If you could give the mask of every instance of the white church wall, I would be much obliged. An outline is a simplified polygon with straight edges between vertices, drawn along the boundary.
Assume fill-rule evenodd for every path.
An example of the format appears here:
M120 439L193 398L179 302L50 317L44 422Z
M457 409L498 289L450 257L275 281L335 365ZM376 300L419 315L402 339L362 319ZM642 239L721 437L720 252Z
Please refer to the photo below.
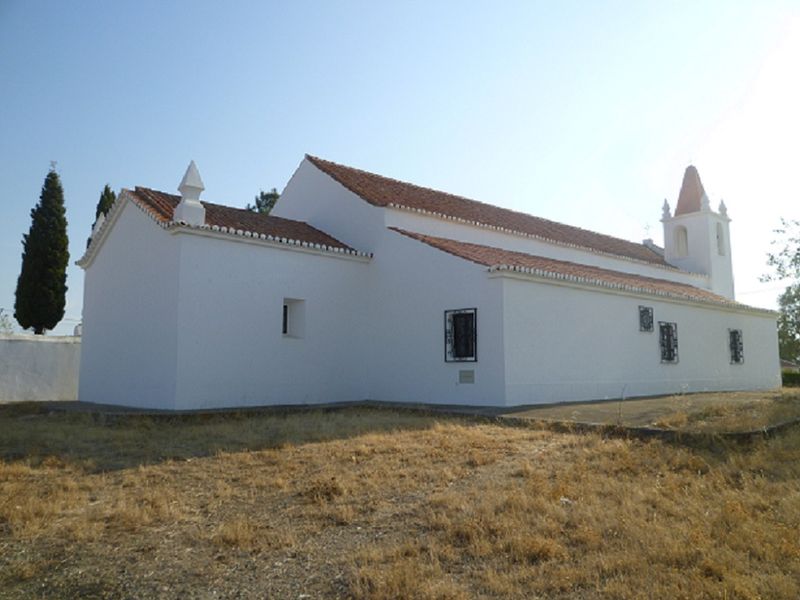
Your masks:
M271 213L274 216L304 221L362 252L373 252L383 233L383 209L371 205L350 191L313 165L305 158L287 185Z
M176 372L177 292L177 246L175 238L159 227L135 205L127 202L114 224L108 223L112 228L85 274L84 289L82 345L78 399L88 402L152 408L173 408Z
M508 405L548 403L704 391L769 389L780 385L775 317L642 297L628 296L504 277L505 354ZM677 323L679 361L673 364L661 362L658 321ZM743 330L744 364L731 364L728 343L728 328ZM638 309L639 305L652 307L654 312L654 332L639 332Z
M187 233L176 234L180 241L180 269L177 408L184 409L283 404L304 404L360 400L366 398L364 339L369 334L363 319L366 300L365 279L369 265L368 261L339 258L313 253L281 249ZM286 335L282 334L283 300L289 300L296 311L302 310L303 325Z
M476 405L504 405L502 294L500 282L487 279L486 268L452 256L395 232L384 230L384 239L377 249L369 274L369 348L367 365L370 398L381 401ZM477 362L445 362L444 311L465 308L477 308ZM459 383L459 371L472 371L475 383Z
M709 287L708 278L704 276L651 265L633 260L627 260L576 248L551 243L541 240L479 227L418 213L395 209L386 209L385 222L387 227L395 227L424 234L527 253L554 259L574 262L629 273L684 283L703 288Z

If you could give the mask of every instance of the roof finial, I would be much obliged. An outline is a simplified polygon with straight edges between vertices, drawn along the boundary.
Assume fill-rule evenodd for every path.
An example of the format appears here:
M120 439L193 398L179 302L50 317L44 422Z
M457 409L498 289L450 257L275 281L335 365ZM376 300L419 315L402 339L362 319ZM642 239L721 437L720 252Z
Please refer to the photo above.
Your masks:
M719 214L724 217L727 217L727 208L724 202L721 198L720 203L718 209Z
M175 221L197 226L205 224L205 209L199 199L200 195L204 189L203 183L198 170L193 160L192 160L189 165L178 188L181 193L181 200L174 210L173 219Z
M671 217L671 211L669 203L665 198L662 208L662 220L670 219Z
M188 166L181 182L178 188L183 198L190 200L199 200L199 196L205 188L196 165L193 159Z

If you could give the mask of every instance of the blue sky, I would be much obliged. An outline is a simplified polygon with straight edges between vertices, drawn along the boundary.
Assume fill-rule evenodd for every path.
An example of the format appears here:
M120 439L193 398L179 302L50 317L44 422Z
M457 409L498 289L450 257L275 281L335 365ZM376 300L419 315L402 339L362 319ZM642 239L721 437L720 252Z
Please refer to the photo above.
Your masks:
M142 185L174 192L190 159L196 160L206 186L204 199L243 207L261 189L282 188L306 152L342 163L636 241L650 236L661 242L660 206L666 197L674 206L683 171L691 160L698 168L713 206L724 197L732 219L732 248L738 300L774 308L779 285L758 283L779 217L797 218L800 116L800 4L785 2L251 2L51 2L0 0L0 194L3 210L0 233L0 306L12 312L23 237L51 160L55 160L65 188L72 263L81 256L103 184L118 188ZM82 271L69 267L67 317L56 333L69 332L81 315Z

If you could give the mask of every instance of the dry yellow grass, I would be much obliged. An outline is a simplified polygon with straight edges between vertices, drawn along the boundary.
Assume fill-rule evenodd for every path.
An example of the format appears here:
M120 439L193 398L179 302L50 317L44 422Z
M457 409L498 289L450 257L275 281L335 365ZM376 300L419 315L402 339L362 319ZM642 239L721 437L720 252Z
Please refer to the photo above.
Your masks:
M380 410L353 410L278 416L259 415L158 419L135 417L105 422L87 415L40 414L35 407L0 408L0 595L11 597L290 597L417 598L800 598L800 429L748 447L702 449L666 444L475 424Z
M510 412L507 416L562 423L591 423L630 427L659 427L698 432L722 432L751 431L792 420L800 419L800 391L796 388L784 388L779 390L742 392L712 392L632 399L621 401L608 401L528 407L523 407Z
M792 421L800 420L800 391L796 388L784 388L778 392L762 394L750 394L753 398L734 403L725 401L725 394L711 394L705 395L710 402L693 410L680 409L660 417L654 421L653 426L692 432L736 432L757 430Z

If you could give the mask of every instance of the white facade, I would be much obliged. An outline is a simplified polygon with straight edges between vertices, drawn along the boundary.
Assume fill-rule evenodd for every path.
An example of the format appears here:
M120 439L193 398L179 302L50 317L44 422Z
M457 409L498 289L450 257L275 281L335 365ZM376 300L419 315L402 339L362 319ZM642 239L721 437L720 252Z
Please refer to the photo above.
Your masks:
M139 193L123 192L80 263L86 269L80 400L152 408L181 409L372 400L403 402L505 406L710 390L763 389L780 385L775 314L725 301L733 298L727 215L709 212L665 218L665 233L684 223L690 230L688 256L675 258L673 244L666 242L666 263L642 260L424 210L367 201L306 158L294 174L271 215L307 223L359 252L219 226L207 205L205 224L180 219L182 199L171 216L154 216L153 209L131 200ZM608 270L629 276L716 292L720 298L693 299L667 292L650 293L641 288L566 276L493 268L437 248L390 228ZM477 361L445 361L444 311L476 308ZM678 323L678 361L661 362L658 322ZM732 365L729 344L729 330L742 331L745 361ZM647 333L639 331L638 306L652 307L656 330ZM724 226L723 254L717 254L716 239L694 231L716 232L717 222ZM191 200L198 201L202 183L195 168L197 193Z
M150 218L132 203L122 201L105 224L105 232L114 233L103 240L103 246L85 270L83 314L88 318L83 321L79 398L94 403L154 408L173 409L176 389L179 248L178 239L156 226Z
M179 308L177 319L177 384L175 408L182 409L269 404L297 404L346 401L367 396L362 360L370 331L359 317L365 302L364 291L370 263L365 259L331 256L228 241L195 234L174 235L180 247ZM282 306L287 299L302 303L304 322L301 331L282 335ZM218 264L213 271L204 267L209 264Z
M780 377L776 370L777 352L773 316L699 307L689 303L671 302L634 295L599 292L595 289L534 283L521 279L505 278L505 341L507 405L643 396L687 392L770 389L780 385ZM678 360L674 364L660 361L658 322L676 322L678 333ZM744 364L730 364L728 329L741 329L744 342ZM652 307L654 317L654 332L639 331L638 306Z

